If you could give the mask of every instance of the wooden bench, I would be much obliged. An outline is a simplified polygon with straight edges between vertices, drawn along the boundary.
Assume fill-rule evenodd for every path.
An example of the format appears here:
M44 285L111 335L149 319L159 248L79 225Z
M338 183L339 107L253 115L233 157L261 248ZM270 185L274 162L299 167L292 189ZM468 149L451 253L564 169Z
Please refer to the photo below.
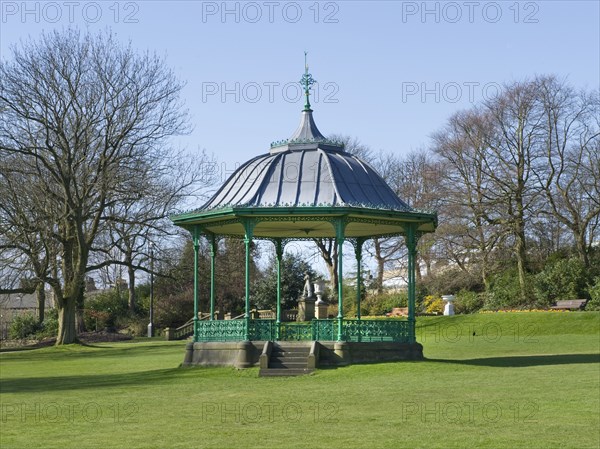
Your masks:
M582 299L578 299L576 300L567 300L557 301L555 305L551 307L551 309L574 310L583 310L588 300Z

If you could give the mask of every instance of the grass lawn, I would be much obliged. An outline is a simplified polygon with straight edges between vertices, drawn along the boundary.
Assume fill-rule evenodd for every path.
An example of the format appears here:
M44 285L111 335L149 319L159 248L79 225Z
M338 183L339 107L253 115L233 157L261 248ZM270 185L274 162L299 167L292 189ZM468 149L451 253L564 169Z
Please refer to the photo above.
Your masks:
M178 368L184 354L184 343L142 339L138 341L0 353L0 448L290 448L303 447L322 448L600 448L600 312L580 313L512 313L418 318L419 341L423 343L426 361L362 365L316 371L314 375L291 378L258 378L258 368L239 371L229 368Z

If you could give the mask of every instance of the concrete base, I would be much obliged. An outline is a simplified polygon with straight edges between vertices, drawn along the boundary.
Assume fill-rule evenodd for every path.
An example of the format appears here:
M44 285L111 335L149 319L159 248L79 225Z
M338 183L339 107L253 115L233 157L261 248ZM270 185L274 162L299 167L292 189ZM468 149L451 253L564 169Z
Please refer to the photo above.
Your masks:
M447 302L444 307L443 315L446 316L451 316L455 314L454 311L454 304L451 302Z
M316 300L311 297L307 298L303 298L298 301L298 310L297 321L299 322L312 321L315 317L315 304Z
M423 360L423 346L419 343L373 342L340 342L324 341L316 342L307 341L294 343L311 347L318 344L318 351L313 348L313 352L318 358L315 362L316 366L329 367L368 363L389 362L407 360ZM265 341L244 341L240 342L213 342L187 343L183 366L233 366L237 368L245 368L259 365L260 356L265 346Z
M340 366L356 364L399 361L408 360L423 360L423 346L419 343L412 343L414 344L391 342L317 342L320 344L319 359L319 366Z
M318 300L315 304L315 318L318 319L327 319L328 317L328 304L324 302L319 303Z
M257 365L259 362L259 358L264 346L264 341L242 341L238 342L191 342L186 344L186 351L184 359L183 366L233 366L239 368L245 368Z

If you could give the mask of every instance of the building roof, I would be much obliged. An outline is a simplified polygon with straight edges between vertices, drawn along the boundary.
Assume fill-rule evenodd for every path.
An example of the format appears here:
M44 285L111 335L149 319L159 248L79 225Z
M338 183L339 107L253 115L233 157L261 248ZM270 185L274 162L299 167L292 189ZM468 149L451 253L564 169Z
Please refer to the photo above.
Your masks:
M239 167L217 192L198 212L222 209L228 207L312 207L325 206L333 208L348 206L395 211L410 211L410 207L396 195L379 174L367 163L345 151L340 143L329 141L320 133L314 122L311 110L303 110L300 126L288 141L274 143L269 153L255 157Z
M27 294L21 293L14 293L12 294L0 294L0 309L38 309L38 304L36 293ZM45 297L45 306L48 308L53 307L52 294L51 290L47 290Z
M314 82L307 68L301 82L305 87L306 101L299 126L289 139L272 143L269 152L252 158L234 172L208 202L199 208L171 217L174 223L196 233L238 236L244 236L250 233L256 238L277 238L300 239L336 237L342 227L345 237L360 238L405 234L409 229L418 232L434 232L438 219L435 213L414 210L395 194L373 167L345 150L342 143L328 139L320 132L315 122L309 100L310 85Z

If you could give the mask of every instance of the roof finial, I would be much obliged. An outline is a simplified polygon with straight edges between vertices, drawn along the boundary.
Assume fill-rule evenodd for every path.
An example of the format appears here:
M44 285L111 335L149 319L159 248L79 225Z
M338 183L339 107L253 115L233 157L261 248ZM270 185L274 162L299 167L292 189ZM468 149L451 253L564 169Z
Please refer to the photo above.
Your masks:
M311 74L308 73L307 55L307 51L304 52L305 58L305 72L300 81L300 84L304 86L305 94L306 99L304 107L304 111L311 111L309 99L310 91L311 86L316 82L313 78Z

